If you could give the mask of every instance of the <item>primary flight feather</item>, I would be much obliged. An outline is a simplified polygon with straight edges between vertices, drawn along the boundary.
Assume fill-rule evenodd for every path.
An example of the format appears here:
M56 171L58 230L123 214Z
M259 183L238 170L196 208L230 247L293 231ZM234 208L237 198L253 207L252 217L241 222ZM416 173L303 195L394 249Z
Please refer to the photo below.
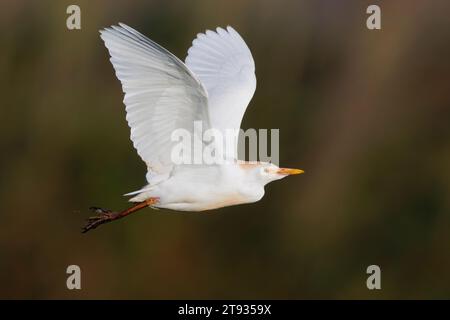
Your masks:
M280 168L270 163L247 163L237 160L237 146L223 152L224 163L214 164L175 164L172 158L172 151L177 143L171 137L175 130L183 129L200 143L205 144L195 130L195 123L201 122L203 130L213 129L224 135L230 130L239 130L243 116L256 88L255 66L251 52L240 35L230 26L198 34L190 49L184 63L167 50L127 25L121 24L99 31L110 55L112 63L125 95L126 118L131 130L131 140L139 155L147 166L147 185L141 189L127 194L133 196L130 201L138 203L131 208L118 212L92 207L98 215L89 218L83 232L93 229L101 224L121 218L145 207L162 208L184 211L203 211L233 205L255 202L263 197L265 184L292 174L300 174L303 170Z

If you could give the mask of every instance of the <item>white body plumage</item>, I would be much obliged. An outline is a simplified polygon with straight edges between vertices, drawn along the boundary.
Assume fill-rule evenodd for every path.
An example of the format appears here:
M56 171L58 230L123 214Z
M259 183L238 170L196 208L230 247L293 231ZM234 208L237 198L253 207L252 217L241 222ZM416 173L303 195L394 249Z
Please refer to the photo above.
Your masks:
M243 168L239 165L227 164L222 165L210 165L206 166L192 165L187 165L177 166L169 178L157 184L147 187L149 188L130 200L139 202L151 197L157 197L159 200L155 207L184 211L203 211L233 205L255 202L261 199L264 194L264 185L257 178L259 172L252 172L260 170L256 164L254 168Z

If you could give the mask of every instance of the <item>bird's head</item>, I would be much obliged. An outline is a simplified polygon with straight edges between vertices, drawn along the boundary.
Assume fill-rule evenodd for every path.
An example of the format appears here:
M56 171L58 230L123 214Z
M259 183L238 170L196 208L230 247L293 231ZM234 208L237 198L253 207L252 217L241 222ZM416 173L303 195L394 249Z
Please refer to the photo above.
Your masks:
M302 169L280 168L272 163L268 163L260 162L252 169L253 173L256 177L257 180L261 181L265 184L277 180L281 179L289 175L293 175L305 173Z

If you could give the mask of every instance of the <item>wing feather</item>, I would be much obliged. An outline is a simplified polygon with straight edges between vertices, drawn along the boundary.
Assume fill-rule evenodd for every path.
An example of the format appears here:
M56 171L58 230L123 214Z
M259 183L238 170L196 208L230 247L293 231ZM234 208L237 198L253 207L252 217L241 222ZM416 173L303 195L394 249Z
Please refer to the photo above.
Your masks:
M210 127L207 92L201 83L185 64L168 51L132 28L124 24L120 24L100 31L101 37L109 51L112 63L125 95L124 100L127 114L126 118L131 130L131 140L139 155L147 165L149 170L147 178L150 184L153 176L165 175L171 170L173 165L170 157L172 148L175 142L171 141L171 134L176 129L183 128L193 133L193 121L203 121L203 128Z
M255 64L251 52L242 38L232 27L228 26L226 30L219 27L216 32L208 30L204 33L199 33L188 51L185 61L190 70L198 77L208 92L208 101L211 126L225 133L227 129L239 130L243 116L256 88ZM227 149L227 157L237 158L237 148L231 152Z

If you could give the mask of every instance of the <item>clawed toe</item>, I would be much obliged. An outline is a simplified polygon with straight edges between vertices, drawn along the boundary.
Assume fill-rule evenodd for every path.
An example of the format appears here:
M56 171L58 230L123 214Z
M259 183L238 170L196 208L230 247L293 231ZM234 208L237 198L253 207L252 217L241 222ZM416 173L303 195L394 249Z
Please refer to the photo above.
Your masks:
M109 222L122 218L132 213L147 207L152 206L159 201L159 198L150 198L142 202L140 202L131 207L127 209L122 211L116 212L98 207L90 207L89 209L97 214L86 219L86 225L82 228L81 232L84 233L88 232L88 231L96 228L100 225Z
M86 224L82 229L82 233L86 233L88 231L96 228L100 225L114 220L115 216L115 215L111 210L107 210L100 208L95 207L91 207L90 210L95 212L98 214L95 216L90 217L86 220Z

